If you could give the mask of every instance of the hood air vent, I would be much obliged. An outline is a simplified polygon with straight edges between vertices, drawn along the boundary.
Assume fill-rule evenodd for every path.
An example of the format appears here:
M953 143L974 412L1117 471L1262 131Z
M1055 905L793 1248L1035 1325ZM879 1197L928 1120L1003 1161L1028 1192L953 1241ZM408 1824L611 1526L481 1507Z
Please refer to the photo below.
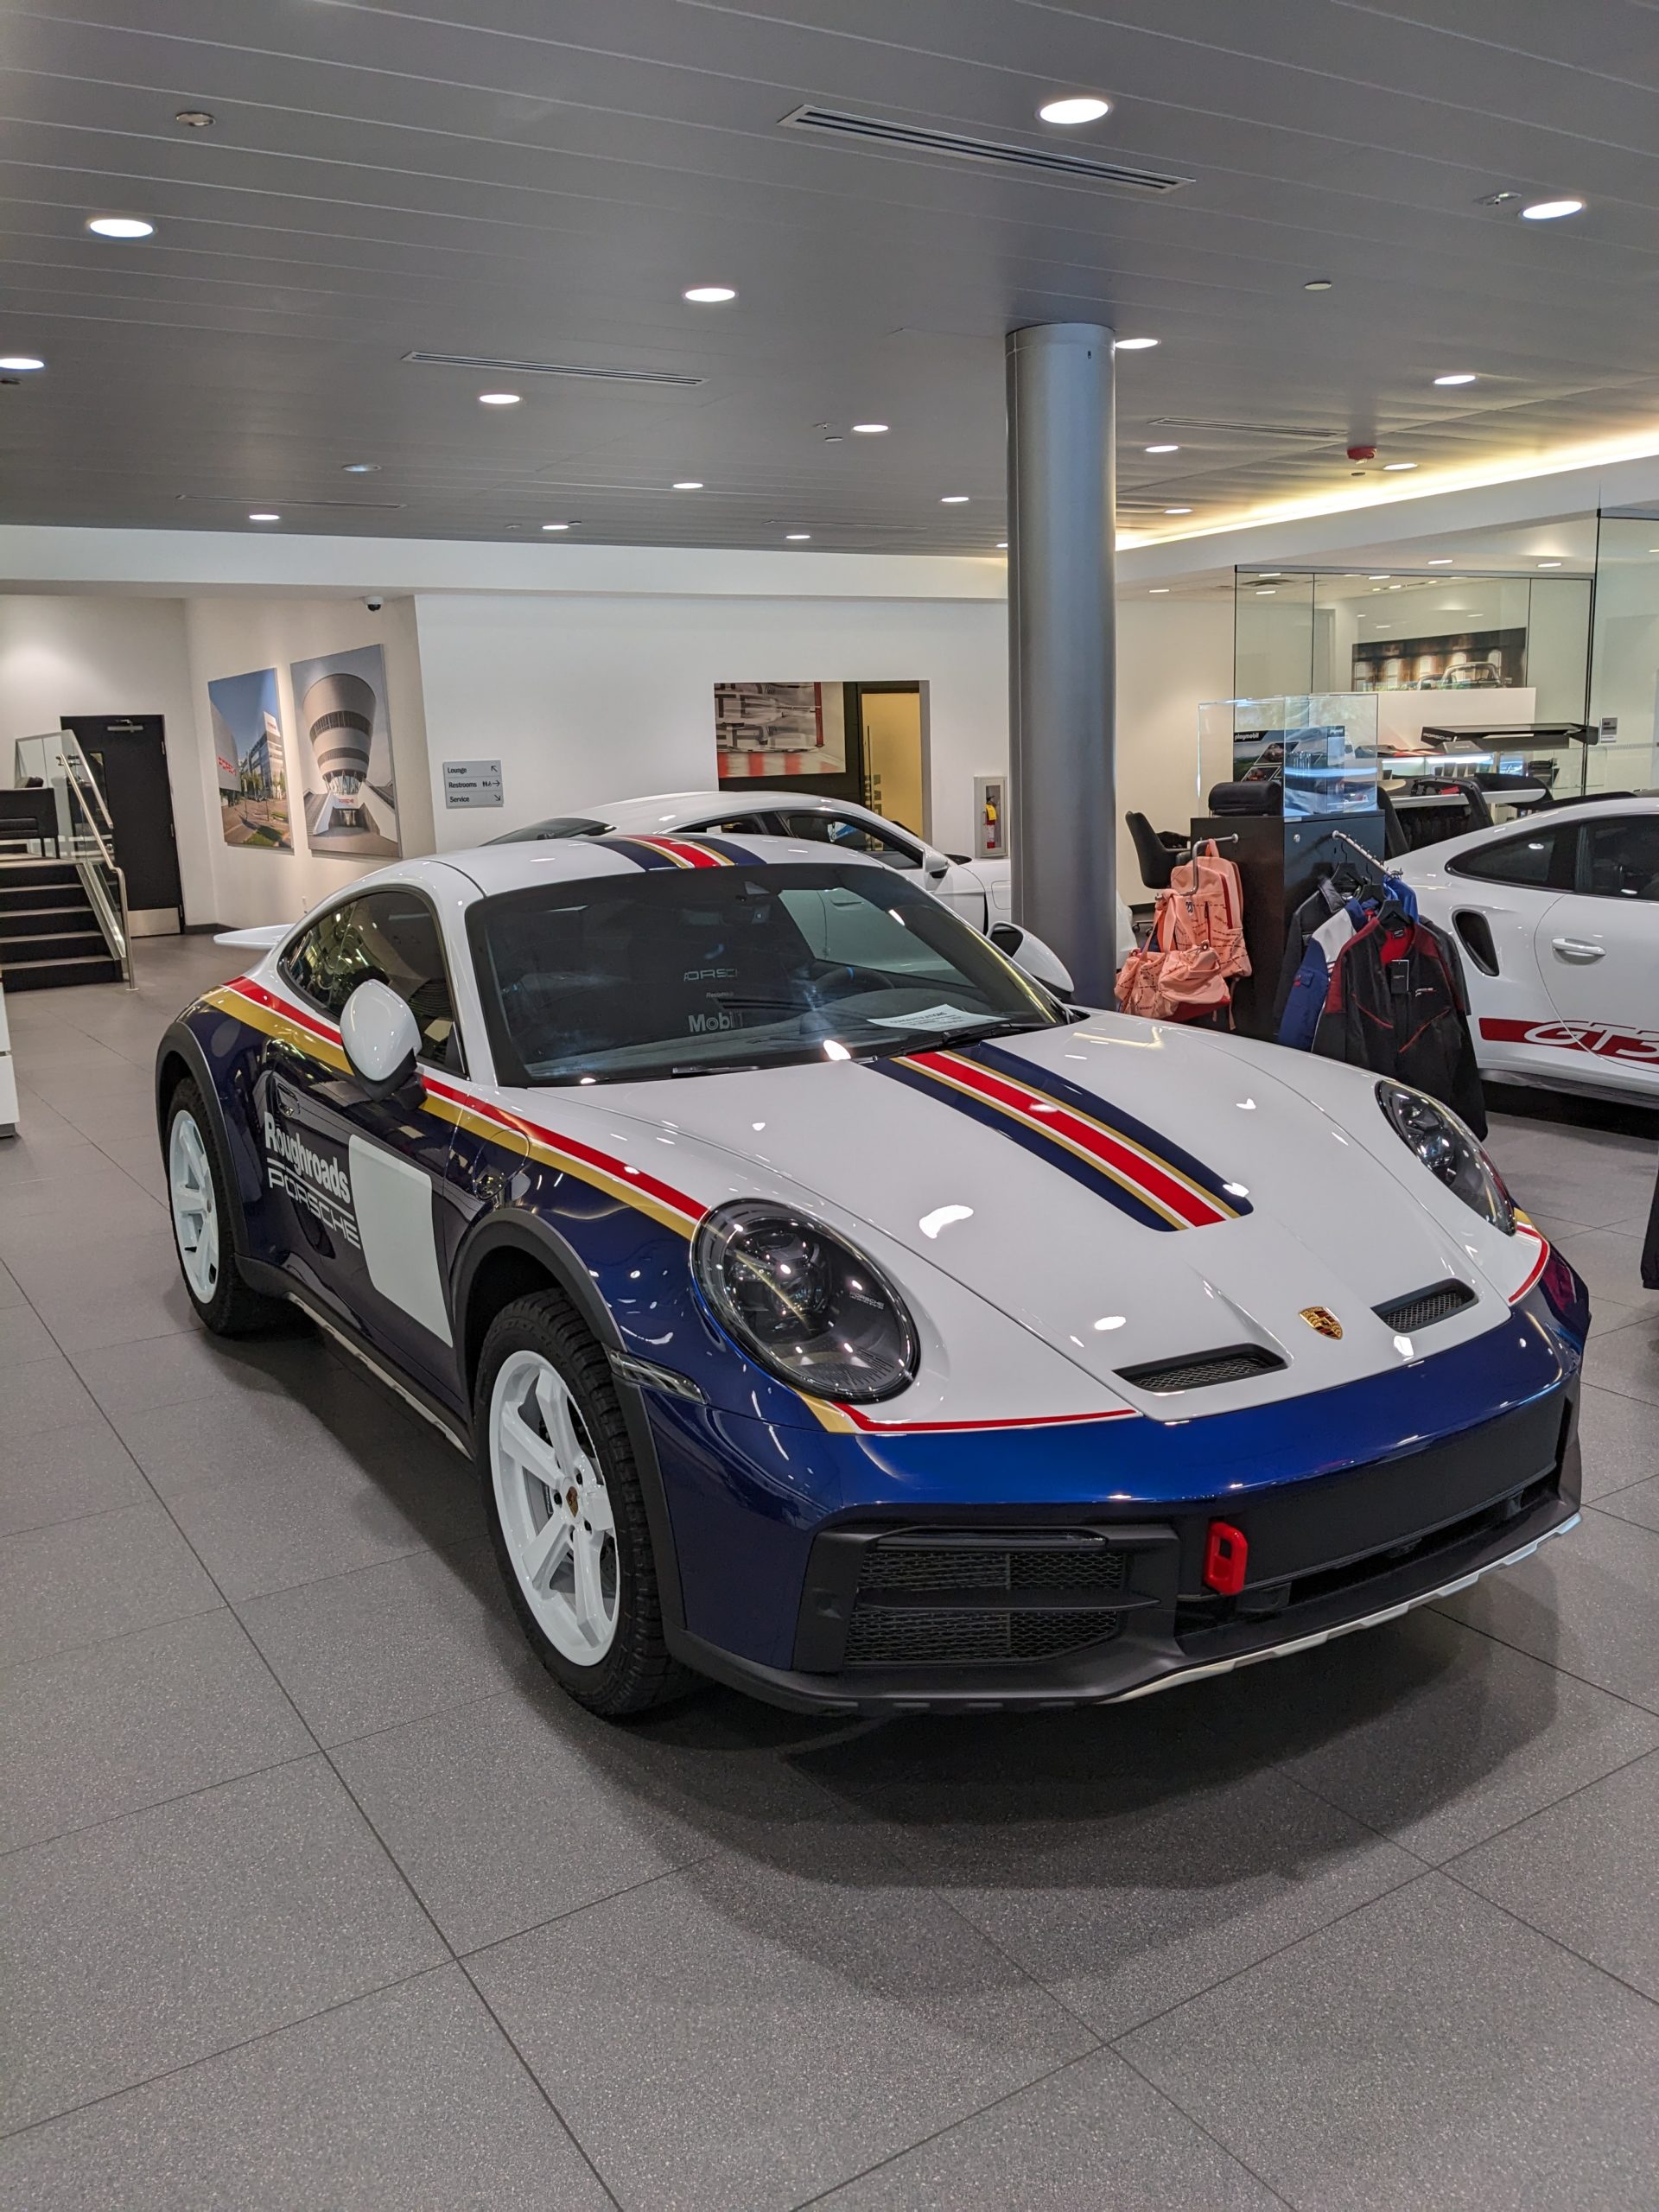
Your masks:
M1117 1370L1122 1380L1152 1394L1166 1394L1230 1383L1282 1369L1287 1364L1281 1357L1261 1346L1243 1344L1164 1361L1149 1363Z
M406 363L526 375L547 376L689 389L701 385L705 379L695 375L619 367L556 364L492 357L480 357L416 350L402 357Z
M1166 194L1194 181L1188 177L1145 170L1097 156L1048 148L993 141L804 104L781 120L785 127L880 145L898 152L941 156L1114 187L1152 195Z
M1477 1303L1477 1294L1467 1285L1454 1278L1372 1309L1384 1324L1403 1335L1411 1336Z

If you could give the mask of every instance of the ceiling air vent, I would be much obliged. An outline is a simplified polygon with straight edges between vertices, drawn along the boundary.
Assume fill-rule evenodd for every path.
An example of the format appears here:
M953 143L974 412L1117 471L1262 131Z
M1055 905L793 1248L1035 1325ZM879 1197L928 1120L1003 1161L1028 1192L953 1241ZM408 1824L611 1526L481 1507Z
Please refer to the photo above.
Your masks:
M699 376L660 371L541 362L493 357L473 356L416 350L402 357L406 363L507 373L557 377L636 385L686 388L698 386L705 380Z
M1332 442L1344 434L1336 429L1214 418L1162 416L1149 419L1149 428L1198 430L1245 435L1301 440L1324 443Z
M948 156L1158 195L1177 190L1194 181L1192 178L1146 170L1092 155L977 138L961 134L806 105L781 118L786 127L880 145L898 152Z

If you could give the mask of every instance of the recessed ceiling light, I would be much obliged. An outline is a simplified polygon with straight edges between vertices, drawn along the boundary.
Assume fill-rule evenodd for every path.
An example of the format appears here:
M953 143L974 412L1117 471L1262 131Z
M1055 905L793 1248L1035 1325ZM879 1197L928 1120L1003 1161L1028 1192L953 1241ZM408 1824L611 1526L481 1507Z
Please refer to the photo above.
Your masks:
M358 462L342 465L342 473L356 475L359 475L379 472L381 465L369 462Z
M520 404L523 395L514 392L486 392L479 394L479 403L486 406L498 407L506 407Z
M1458 386L1470 385L1478 380L1477 374L1473 372L1454 372L1436 376L1433 379L1434 385L1441 387Z
M1521 212L1523 219L1536 221L1548 221L1570 216L1582 211L1585 203L1576 199L1561 199L1537 202L1522 208Z
M796 532L785 533L785 542L810 542L810 533L803 532Z
M680 492L691 491L704 488L703 482L700 480L681 480L674 482L671 488Z
M1276 592L1276 586L1258 588L1255 595L1274 595Z
M282 518L279 513L269 511L257 511L248 513L250 522L264 524L279 522Z
M42 370L46 365L41 358L17 354L0 356L0 372L10 373L21 373Z
M854 434L868 435L887 434L890 427L886 423L868 422L856 423L851 425Z
M102 216L88 219L86 226L88 231L102 238L118 240L138 239L153 235L155 226L145 219L134 217Z
M1164 510L1165 515L1174 516L1190 514L1193 510L1189 506L1170 506Z
M1107 99L1096 96L1068 96L1049 101L1039 107L1038 113L1040 119L1057 124L1074 126L1098 120L1109 112L1110 104Z
M1554 569L1560 568L1564 563L1559 559L1548 559L1540 561L1537 564L1541 569Z
M1306 282L1303 286L1306 292L1324 292L1334 288L1332 280L1320 278Z
M556 521L543 524L541 527L543 532L563 532L570 529L572 525L569 521Z
M214 118L211 112L198 109L185 109L175 112L175 122L182 126L194 129L203 129L213 126Z
M1171 443L1160 443L1147 446L1145 449L1147 454L1159 454L1176 452L1180 449L1178 444Z
M1149 588L1149 595L1168 595L1170 588L1163 587L1161 588Z
M687 289L682 296L689 302L697 304L717 304L732 302L738 296L734 289L719 285L701 285Z
M942 495L940 504L968 504L970 495Z
M1450 565L1453 556L1433 556L1427 561L1427 565Z
M1153 338L1138 337L1135 338L1119 338L1115 340L1114 352L1149 350L1158 346L1160 341Z
M997 541L995 550L1007 550L1008 544L1008 541Z
M1408 461L1396 461L1390 463L1383 464L1384 473L1401 473L1414 469L1419 464Z
M1400 591L1405 588L1403 584L1399 582L1395 582L1389 585L1388 588L1391 591Z
M1392 572L1382 572L1379 574L1369 576L1367 580L1375 582L1388 582Z

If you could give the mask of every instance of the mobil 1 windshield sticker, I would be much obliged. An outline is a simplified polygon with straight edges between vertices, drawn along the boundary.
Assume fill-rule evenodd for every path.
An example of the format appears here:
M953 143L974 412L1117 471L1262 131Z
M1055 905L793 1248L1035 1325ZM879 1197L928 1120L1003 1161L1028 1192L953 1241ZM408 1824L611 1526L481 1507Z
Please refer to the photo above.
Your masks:
M275 1111L269 1097L264 1110L264 1134L269 1184L354 1249L360 1248L348 1166L344 1154L326 1141L300 1133Z

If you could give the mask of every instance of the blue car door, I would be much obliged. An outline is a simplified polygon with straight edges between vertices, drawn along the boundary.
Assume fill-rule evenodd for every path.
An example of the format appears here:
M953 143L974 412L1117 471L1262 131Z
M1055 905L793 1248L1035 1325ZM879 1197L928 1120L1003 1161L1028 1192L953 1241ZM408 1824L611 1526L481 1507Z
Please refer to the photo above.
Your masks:
M371 1348L448 1401L456 1400L456 1369L442 1255L454 1240L442 1211L455 1201L447 1179L450 1125L426 1109L419 1075L393 1095L377 1098L350 1067L336 1041L339 1017L353 990L366 980L383 981L410 1004L423 1037L422 1065L439 1076L466 1072L437 918L423 894L410 886L381 887L346 899L318 919L284 954L281 973L287 988L321 1020L327 1034L271 1038L265 1051L258 1112L284 1265L313 1297Z

